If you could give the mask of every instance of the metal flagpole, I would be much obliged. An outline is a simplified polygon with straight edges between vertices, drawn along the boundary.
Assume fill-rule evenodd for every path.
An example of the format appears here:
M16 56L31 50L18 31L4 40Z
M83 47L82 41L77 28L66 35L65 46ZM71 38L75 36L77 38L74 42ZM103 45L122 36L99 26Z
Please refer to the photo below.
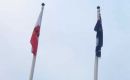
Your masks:
M95 60L94 69L94 80L98 80L98 58L99 57L95 56Z
M37 56L33 55L32 65L31 69L30 76L29 80L33 80L34 69L35 67L36 57Z
M29 80L33 80L34 70L35 69L35 63L36 63L36 55L33 55L32 66L31 67L30 77L29 77ZM43 11L43 8L45 4L44 3L42 3L42 11ZM42 12L43 13L43 12ZM41 16L42 17L42 16Z
M94 80L98 80L98 62L99 56L97 56L97 52L96 51L95 58L94 71ZM98 5L97 10L97 18L99 21L100 17L100 7ZM99 42L99 38L97 41L97 46Z

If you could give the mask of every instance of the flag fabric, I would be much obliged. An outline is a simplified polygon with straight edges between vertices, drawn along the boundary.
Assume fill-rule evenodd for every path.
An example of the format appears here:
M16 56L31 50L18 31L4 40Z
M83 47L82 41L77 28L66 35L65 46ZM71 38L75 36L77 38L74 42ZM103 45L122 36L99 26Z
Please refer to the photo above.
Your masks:
M101 48L103 45L103 33L102 24L101 15L99 13L99 16L97 17L99 17L97 21L96 25L94 29L97 33L96 36L96 43L97 41L95 52L96 52L96 56L99 57L101 57Z
M38 43L40 32L41 23L42 19L43 10L43 6L42 9L40 13L36 24L32 33L31 39L30 42L32 46L32 52L35 57L37 53Z

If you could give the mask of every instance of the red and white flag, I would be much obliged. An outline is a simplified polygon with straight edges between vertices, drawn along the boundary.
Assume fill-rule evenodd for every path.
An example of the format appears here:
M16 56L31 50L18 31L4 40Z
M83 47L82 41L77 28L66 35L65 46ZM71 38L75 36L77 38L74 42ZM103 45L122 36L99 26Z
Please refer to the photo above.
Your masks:
M39 15L38 19L33 31L30 42L32 46L32 52L35 57L37 54L38 43L40 32L41 23L42 19L43 10L43 6Z

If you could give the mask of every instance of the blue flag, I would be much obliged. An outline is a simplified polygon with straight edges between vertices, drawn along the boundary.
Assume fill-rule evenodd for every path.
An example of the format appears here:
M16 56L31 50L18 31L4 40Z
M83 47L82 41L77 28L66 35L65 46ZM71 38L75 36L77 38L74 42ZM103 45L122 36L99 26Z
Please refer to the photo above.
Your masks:
M101 48L103 45L103 34L102 23L100 13L99 15L99 19L98 19L95 27L94 30L95 31L97 32L96 37L96 43L97 41L95 52L96 52L96 56L99 57L101 57Z

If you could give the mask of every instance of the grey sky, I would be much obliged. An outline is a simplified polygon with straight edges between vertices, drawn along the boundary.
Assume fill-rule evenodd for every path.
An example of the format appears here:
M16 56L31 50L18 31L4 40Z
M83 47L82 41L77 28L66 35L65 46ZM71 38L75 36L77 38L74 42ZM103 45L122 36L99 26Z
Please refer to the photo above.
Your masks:
M31 47L30 42L30 38L41 8L41 3L45 1L45 8L43 12L43 19L41 29L37 59L34 77L34 80L93 80L94 56L95 56L96 34L93 30L97 20L97 14L96 9L97 5L101 5L101 12L104 34L104 42L102 50L102 56L99 62L99 80L130 80L130 66L129 62L130 58L130 33L129 28L130 22L130 11L129 0L100 0L58 0L26 0L4 0L0 2L0 45L0 80L28 80L31 66L32 58Z

